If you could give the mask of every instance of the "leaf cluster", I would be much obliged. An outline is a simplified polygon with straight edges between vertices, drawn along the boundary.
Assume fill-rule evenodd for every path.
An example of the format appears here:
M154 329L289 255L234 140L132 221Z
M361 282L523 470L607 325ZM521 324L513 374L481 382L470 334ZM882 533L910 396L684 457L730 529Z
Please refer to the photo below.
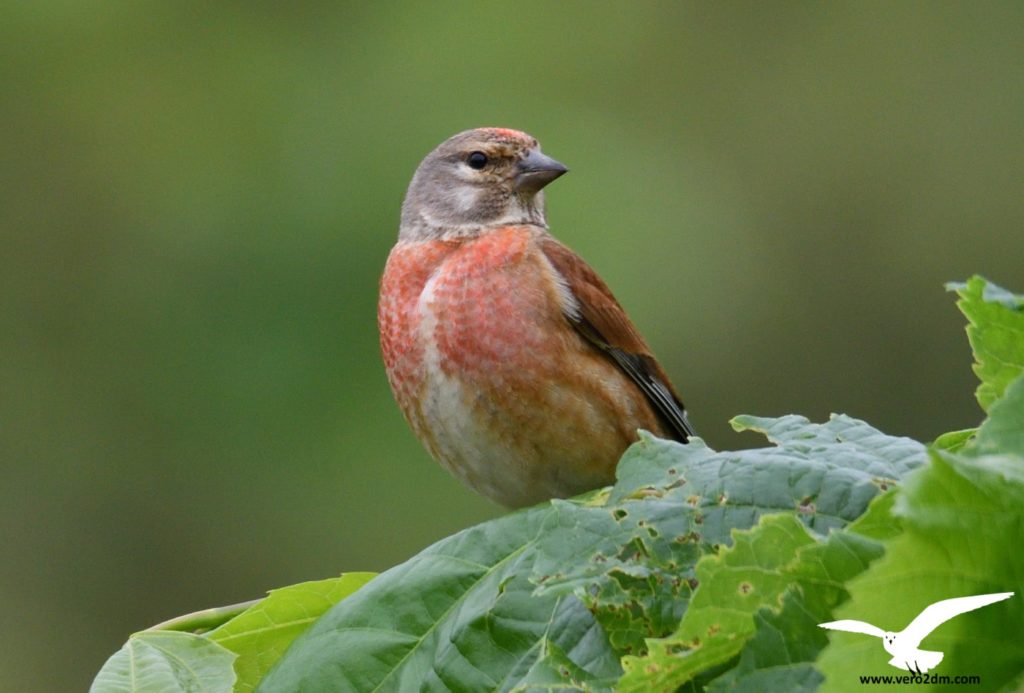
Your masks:
M136 634L103 665L92 691L280 691L493 690L498 691L849 690L863 674L894 672L877 640L862 635L825 632L817 624L839 618L856 618L898 631L929 603L954 596L1024 589L1024 555L1015 549L1024 520L1024 300L977 277L956 288L981 379L977 397L988 417L979 428L949 433L930 445L887 434L843 414L815 424L800 416L735 418L733 427L766 436L766 447L734 452L713 450L698 438L686 446L645 435L620 460L616 485L575 499L557 500L466 529L378 576L362 573L284 588L245 609L203 612ZM924 642L947 653L942 671L983 674L987 689L1010 688L1022 679L1024 601L1017 599L952 620Z

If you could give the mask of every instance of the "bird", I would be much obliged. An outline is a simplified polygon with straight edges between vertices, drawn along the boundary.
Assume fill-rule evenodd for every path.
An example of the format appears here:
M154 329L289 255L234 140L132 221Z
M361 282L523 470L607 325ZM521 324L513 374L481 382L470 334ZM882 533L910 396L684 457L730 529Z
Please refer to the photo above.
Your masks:
M378 323L385 370L396 401L416 436L440 465L477 492L508 508L528 507L552 498L566 498L613 483L617 460L642 430L684 443L694 435L684 405L641 334L595 270L548 231L543 189L569 169L543 152L536 138L517 129L490 127L463 131L445 140L422 160L412 178L403 201L397 242L388 255L380 285Z
M893 656L888 663L892 666L920 674L935 668L942 660L945 653L918 649L921 641L942 624L959 615L1010 598L1014 592L1003 592L947 599L931 604L918 614L911 623L899 632L885 631L871 624L856 620L842 620L819 624L821 628L866 634L881 638L884 649Z

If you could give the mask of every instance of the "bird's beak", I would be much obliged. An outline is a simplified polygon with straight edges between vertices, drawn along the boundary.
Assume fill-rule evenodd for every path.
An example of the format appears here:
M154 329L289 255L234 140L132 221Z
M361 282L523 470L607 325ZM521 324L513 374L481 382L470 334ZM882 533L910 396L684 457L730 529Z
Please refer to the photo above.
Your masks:
M516 164L517 172L515 178L515 188L516 192L535 193L569 170L566 166L542 153L537 148L529 150L526 156Z

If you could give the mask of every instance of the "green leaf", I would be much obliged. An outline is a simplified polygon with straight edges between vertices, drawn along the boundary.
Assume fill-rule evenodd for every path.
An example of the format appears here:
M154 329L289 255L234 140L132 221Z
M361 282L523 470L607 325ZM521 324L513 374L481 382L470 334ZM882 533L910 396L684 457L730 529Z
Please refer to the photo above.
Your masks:
M1024 523L1024 300L975 276L958 290L981 382L977 397L990 416L980 428L944 434L927 450L916 441L885 435L863 422L841 415L817 425L800 416L735 418L734 429L762 433L773 445L757 450L718 453L696 437L687 446L643 435L621 460L615 485L568 501L558 500L459 532L367 583L367 573L279 589L254 606L236 605L175 618L162 627L211 633L149 631L134 635L97 676L92 690L317 690L342 691L426 689L522 691L682 690L686 691L841 690L856 686L860 674L894 674L880 642L866 635L825 632L817 624L847 616L899 630L926 605L949 597L997 591L1024 592L1024 557L1016 549ZM1024 602L1019 598L950 620L921 644L947 653L941 665L950 673L982 673L987 687L1011 691L1024 677Z
M715 452L697 438L685 445L645 436L624 455L618 470L619 479L603 505L556 502L540 538L535 573L539 593L576 594L595 615L615 650L622 654L643 654L646 640L671 634L686 608L696 577L694 568L700 556L730 542L730 530L752 527L763 514L794 510L809 527L824 533L861 515L872 498L926 459L924 446L912 440L888 436L862 422L840 415L823 424L811 424L803 417L789 416L778 419L738 417L736 428L765 432L777 445L769 448L736 452Z
M520 661L524 671L513 669L506 680L517 682L510 690L512 693L545 691L580 690L587 691L610 690L618 676L601 679L580 667L563 651L547 638L542 638L538 645L540 652L540 658L525 658Z
M236 655L206 638L189 633L169 631L144 631L132 635L121 649L109 658L92 683L89 693L173 693L177 692L230 693L236 679L232 664Z
M707 691L742 690L757 692L768 690L795 691L816 689L822 678L812 664L827 643L827 637L816 624L830 620L834 609L849 597L844 586L850 579L864 571L868 564L881 556L882 548L879 543L853 533L851 524L848 530L832 532L826 541L799 549L797 561L786 569L794 577L794 584L783 594L781 611L767 605L754 615L755 633L743 650L735 667L710 682ZM877 497L882 503L873 503L872 508L884 507L891 493Z
M347 691L452 688L463 690L513 690L524 680L536 680L534 664L559 652L576 664L569 675L613 679L620 672L618 661L591 615L575 597L532 596L533 586L527 579L532 565L532 545L551 507L540 506L465 530L433 546L407 562L384 573L332 609L297 639L260 685L259 690L312 690Z
M965 283L949 283L946 288L956 291L960 297L957 304L970 323L966 331L975 356L974 370L981 381L976 393L979 404L987 412L995 401L1001 396L1007 385L1024 371L1024 297L1015 295L991 283L979 276L974 276Z
M1020 693L1020 691L1024 690L1024 670L1022 670L1020 674L1015 678L1011 680L999 690L1002 693Z
M975 443L967 452L981 454L1000 453L1004 452L1024 456L1024 374L1008 386L1003 397L993 404L988 418L979 429Z
M947 598L1007 591L1018 593L1013 599L965 614L944 623L923 641L921 647L946 653L935 673L945 675L981 674L987 689L996 690L1024 670L1024 642L1019 638L1024 626L1024 555L1019 548L1024 519L1024 457L988 455L974 458L934 452L931 465L908 478L895 509L903 523L904 533L886 543L886 556L850 584L851 601L839 609L837 617L866 621L886 630L900 631L927 605ZM879 639L865 635L835 632L817 664L826 677L823 690L847 691L856 684L860 675L901 673L887 663L889 658Z
M572 501L556 501L468 529L431 547L404 564L387 571L329 611L297 639L259 685L259 690L399 690L409 687L505 690L536 687L579 687L605 691L621 674L619 656L631 647L644 648L644 638L667 634L676 628L686 606L699 556L729 542L731 527L752 527L765 512L795 511L808 526L824 531L858 517L872 498L925 459L924 447L910 440L885 436L862 422L839 416L819 426L797 416L783 419L748 419L744 425L771 431L780 444L761 450L719 454L696 439L686 446L646 436L624 456L614 488Z
M847 526L847 530L873 539L880 540L888 539L898 535L902 531L899 518L894 515L893 508L898 496L898 489L894 488L874 498L865 513L852 523Z
M146 629L150 631L179 631L197 634L205 634L236 617L252 606L259 603L262 599L256 599L250 601L229 605L205 609L175 617Z
M348 573L336 578L302 583L269 592L268 596L231 620L205 636L238 655L234 665L238 678L235 688L236 693L252 691L261 679L297 636L334 604L351 595L374 577L374 573Z
M677 631L667 638L648 641L649 651L645 657L624 657L625 674L616 689L620 691L672 690L695 679L700 674L732 661L739 655L734 667L708 684L710 689L744 687L753 690L770 682L790 688L818 683L811 664L827 640L816 624L827 619L833 608L846 598L843 582L862 571L882 553L879 543L848 532L833 532L827 542L819 542L793 514L765 516L753 530L734 532L733 547L702 559L697 566L699 585Z
M709 682L705 687L706 693L720 693L726 691L750 691L756 693L767 691L814 691L823 679L813 666L814 660L827 641L817 628L817 618L812 616L804 606L799 590L791 589L783 594L781 610L777 612L770 607L761 608L753 616L755 634L743 649L736 666Z
M700 584L676 632L666 639L648 640L648 654L643 657L626 656L622 661L625 673L617 688L620 692L659 690L674 690L705 670L728 661L737 655L755 631L753 615L762 607L776 602L792 583L790 577L783 573L784 566L793 560L799 547L814 543L814 539L797 519L788 515L766 517L752 532L734 532L734 545L717 556L704 557L697 565L696 576Z
M971 428L950 432L941 435L932 443L932 447L939 450L943 450L951 452L958 452L971 442L977 433L977 428Z
M1017 593L1011 600L962 615L943 624L924 640L922 647L946 653L935 673L943 675L981 674L987 689L1011 688L1024 672L1024 645L1019 637L1024 628L1024 556L1019 548L1024 522L1024 375L1006 386L1004 396L992 403L989 418L981 425L974 442L955 454L936 448L931 452L932 464L912 474L905 482L893 511L904 531L886 542L886 556L850 584L851 601L839 611L838 617L867 621L887 630L901 631L926 605L953 597L1008 591ZM835 632L818 665L826 677L824 690L848 690L860 675L897 673L877 639L863 635Z

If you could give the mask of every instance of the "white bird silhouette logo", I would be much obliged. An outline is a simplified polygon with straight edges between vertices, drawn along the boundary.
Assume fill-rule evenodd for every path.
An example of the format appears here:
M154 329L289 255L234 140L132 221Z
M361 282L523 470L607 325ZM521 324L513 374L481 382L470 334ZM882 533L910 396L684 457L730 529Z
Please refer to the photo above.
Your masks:
M945 655L941 652L917 649L921 641L940 625L956 616L1010 598L1014 592L1005 592L947 599L934 603L927 607L907 626L900 632L888 632L868 623L855 620L842 620L819 624L823 628L870 635L882 638L884 649L893 656L888 663L892 666L920 674L936 667Z

